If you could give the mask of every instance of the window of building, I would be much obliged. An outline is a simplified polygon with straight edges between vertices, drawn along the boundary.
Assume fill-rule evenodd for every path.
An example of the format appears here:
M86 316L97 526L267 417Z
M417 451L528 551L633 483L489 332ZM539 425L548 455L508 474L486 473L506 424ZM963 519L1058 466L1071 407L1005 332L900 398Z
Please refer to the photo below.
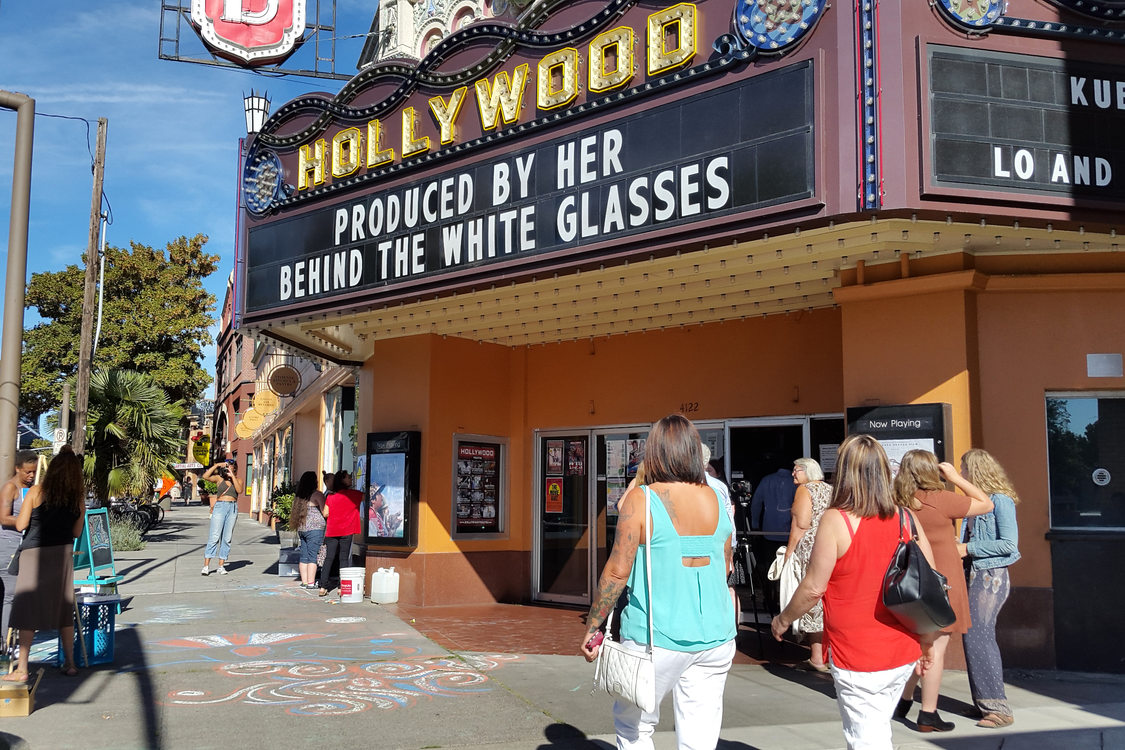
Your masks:
M1125 529L1125 394L1053 394L1046 397L1046 407L1051 528L1056 529Z

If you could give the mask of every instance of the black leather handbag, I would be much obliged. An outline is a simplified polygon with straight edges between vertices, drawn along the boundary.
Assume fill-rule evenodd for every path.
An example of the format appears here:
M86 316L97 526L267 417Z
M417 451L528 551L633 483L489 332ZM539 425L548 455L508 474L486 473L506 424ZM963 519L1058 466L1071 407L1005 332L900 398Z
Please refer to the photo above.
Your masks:
M925 634L940 630L954 623L956 616L949 602L947 591L949 587L945 577L930 566L917 542L917 532L912 515L899 508L900 540L884 578L882 599L884 604L894 617L907 629L917 634ZM909 523L909 537L905 532Z

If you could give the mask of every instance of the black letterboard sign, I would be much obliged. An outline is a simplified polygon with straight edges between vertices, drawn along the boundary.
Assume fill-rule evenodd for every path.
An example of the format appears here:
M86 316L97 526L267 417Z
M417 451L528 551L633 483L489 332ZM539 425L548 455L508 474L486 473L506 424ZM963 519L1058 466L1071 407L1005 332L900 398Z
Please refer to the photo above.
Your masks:
M668 231L700 221L811 197L814 191L813 66L807 61L772 72L747 77L719 89L641 108L613 121L521 149L499 148L491 158L458 166L456 160L404 184L334 197L316 209L249 229L246 312L292 305L326 306L334 295L397 286L467 269L484 271L514 259L558 250L582 248L603 241Z
M1085 62L936 46L929 46L930 111L933 177L935 185L1111 200L1125 199L1125 155L1121 135L1125 130L1125 69Z

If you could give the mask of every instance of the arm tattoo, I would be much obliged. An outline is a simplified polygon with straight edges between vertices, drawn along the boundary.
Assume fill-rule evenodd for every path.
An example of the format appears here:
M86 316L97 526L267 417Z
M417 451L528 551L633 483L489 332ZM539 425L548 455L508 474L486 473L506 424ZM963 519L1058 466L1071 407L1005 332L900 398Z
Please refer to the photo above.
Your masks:
M594 630L604 622L615 606L625 587L639 548L641 534L637 528L637 514L634 502L622 502L617 526L618 532L608 561L600 577L598 591L592 603L587 621L587 630ZM646 512L648 507L641 506Z

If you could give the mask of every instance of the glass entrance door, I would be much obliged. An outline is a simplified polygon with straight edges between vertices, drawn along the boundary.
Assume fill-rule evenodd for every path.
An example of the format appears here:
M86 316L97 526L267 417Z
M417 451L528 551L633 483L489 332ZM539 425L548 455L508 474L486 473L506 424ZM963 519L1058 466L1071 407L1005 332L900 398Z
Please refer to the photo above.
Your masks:
M535 598L550 601L581 604L589 603L593 544L590 505L590 432L585 432L538 433L536 508L537 528L535 578Z

